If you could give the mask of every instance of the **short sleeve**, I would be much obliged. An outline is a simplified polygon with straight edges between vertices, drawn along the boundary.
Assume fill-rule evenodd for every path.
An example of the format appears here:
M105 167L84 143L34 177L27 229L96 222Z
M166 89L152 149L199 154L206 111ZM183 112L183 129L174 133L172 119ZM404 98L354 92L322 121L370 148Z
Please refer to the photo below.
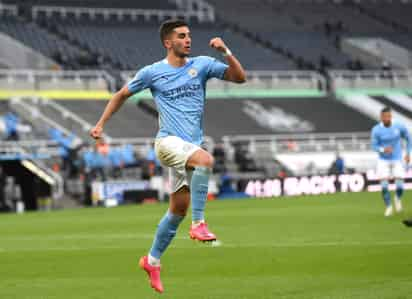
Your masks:
M137 72L135 76L132 80L128 82L127 86L129 91L133 94L141 91L145 89L150 87L151 80L150 67L151 66L146 66Z
M211 57L208 57L208 62L207 79L213 78L222 79L220 80L224 79L224 75L226 70L228 67L228 65L223 63L216 59Z

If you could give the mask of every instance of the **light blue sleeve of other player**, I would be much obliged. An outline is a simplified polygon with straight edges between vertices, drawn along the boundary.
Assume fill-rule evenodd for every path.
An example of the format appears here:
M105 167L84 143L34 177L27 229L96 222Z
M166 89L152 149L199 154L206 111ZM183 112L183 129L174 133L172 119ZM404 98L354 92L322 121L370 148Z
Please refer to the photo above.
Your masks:
M135 76L132 80L128 82L127 86L129 91L133 94L137 93L147 88L150 88L151 80L151 67L150 65L141 69L137 72Z
M224 74L228 67L228 65L214 58L205 56L201 58L203 58L206 60L207 66L206 79L216 78L222 80L224 79Z
M401 126L400 131L402 136L406 142L406 150L408 154L410 154L412 149L411 138L410 134L406 126L402 125Z

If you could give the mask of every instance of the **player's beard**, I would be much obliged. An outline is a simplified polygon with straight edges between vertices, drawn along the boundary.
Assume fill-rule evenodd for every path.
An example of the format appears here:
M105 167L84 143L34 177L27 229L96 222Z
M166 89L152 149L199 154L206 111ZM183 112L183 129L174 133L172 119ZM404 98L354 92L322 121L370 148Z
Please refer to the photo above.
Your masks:
M174 55L180 58L185 58L189 56L189 53L185 53L184 50L184 46L181 47L175 46L173 48Z

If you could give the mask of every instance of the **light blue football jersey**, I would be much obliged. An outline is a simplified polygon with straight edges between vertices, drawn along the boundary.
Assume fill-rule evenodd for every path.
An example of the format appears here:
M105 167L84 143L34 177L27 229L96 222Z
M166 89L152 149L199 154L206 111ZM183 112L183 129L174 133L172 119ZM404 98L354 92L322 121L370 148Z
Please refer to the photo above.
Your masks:
M174 67L170 65L166 59L147 66L138 71L135 76L127 85L128 89L131 93L136 93L148 88L150 89L155 101L159 114L159 130L156 137L177 136L188 142L198 145L202 144L203 134L203 117L205 97L206 93L205 89L207 80L211 78L223 79L225 71L229 66L213 58L205 56L196 57L188 58L186 64L180 67Z
M409 154L411 150L411 144L410 135L407 129L403 124L396 122L392 122L391 126L387 127L384 126L383 123L379 123L372 128L371 137L371 143L372 149L379 153L379 159L394 161L398 160L402 160L402 139L406 140L406 150ZM384 153L382 149L387 147L392 147L392 153Z

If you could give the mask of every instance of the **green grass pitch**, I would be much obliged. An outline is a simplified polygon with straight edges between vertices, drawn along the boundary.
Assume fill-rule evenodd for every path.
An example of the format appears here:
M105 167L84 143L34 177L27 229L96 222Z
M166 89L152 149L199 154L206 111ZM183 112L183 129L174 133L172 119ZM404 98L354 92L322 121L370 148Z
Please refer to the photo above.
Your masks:
M406 228L400 223L403 218L412 216L412 193L407 193L404 198L405 212L390 218L383 218L383 204L378 193L341 194L281 199L216 201L208 203L207 214L211 229L219 236L222 244L215 247L192 241L188 237L189 217L181 226L176 238L162 260L163 267L162 276L166 292L160 296L149 287L146 275L138 267L138 258L148 251L157 222L167 208L165 204L121 207L111 209L95 208L47 213L29 213L22 215L0 215L0 299L67 299L190 298L200 299L293 298L316 298L403 299L412 298L412 228Z

